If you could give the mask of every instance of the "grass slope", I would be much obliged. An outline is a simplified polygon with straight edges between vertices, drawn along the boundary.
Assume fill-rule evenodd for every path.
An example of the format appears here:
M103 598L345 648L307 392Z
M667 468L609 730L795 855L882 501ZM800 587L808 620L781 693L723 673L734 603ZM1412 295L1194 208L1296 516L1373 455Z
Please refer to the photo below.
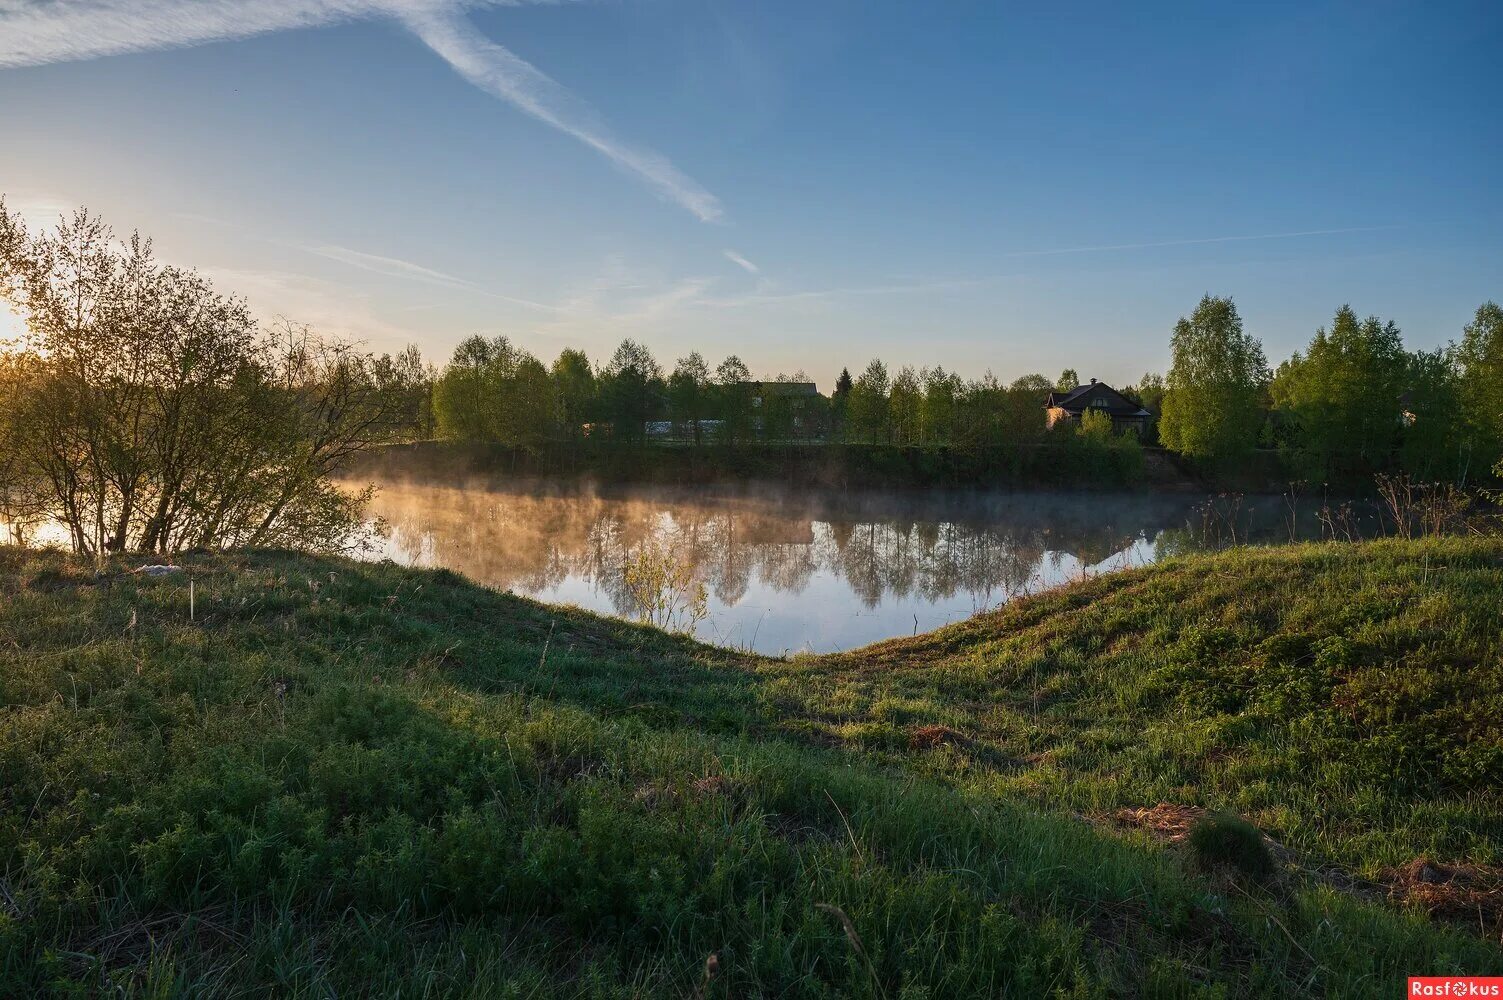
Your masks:
M836 657L775 661L739 656L629 625L490 592L450 575L277 554L191 558L196 620L184 578L116 577L102 584L66 557L0 550L0 994L265 995L826 997L1388 995L1413 973L1503 973L1496 928L1447 926L1353 890L1416 857L1493 866L1500 861L1503 545L1488 541L1298 547L1179 560L1042 595L940 632ZM1267 884L1243 884L1108 821L1117 810L1164 802L1234 809L1287 847L1285 872Z

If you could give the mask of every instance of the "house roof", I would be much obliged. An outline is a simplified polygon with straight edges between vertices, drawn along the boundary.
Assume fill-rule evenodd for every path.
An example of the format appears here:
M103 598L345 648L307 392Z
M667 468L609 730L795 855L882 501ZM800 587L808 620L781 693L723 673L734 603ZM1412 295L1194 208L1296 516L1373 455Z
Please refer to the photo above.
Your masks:
M790 382L767 381L748 383L752 388L761 392L765 395L800 396L809 396L818 395L816 383L810 382Z
M1090 408L1100 409L1112 416L1134 416L1147 417L1152 415L1147 410L1133 403L1115 389L1104 383L1093 381L1078 386L1068 391L1057 391L1049 394L1044 405L1049 409L1058 408L1074 414L1079 414Z

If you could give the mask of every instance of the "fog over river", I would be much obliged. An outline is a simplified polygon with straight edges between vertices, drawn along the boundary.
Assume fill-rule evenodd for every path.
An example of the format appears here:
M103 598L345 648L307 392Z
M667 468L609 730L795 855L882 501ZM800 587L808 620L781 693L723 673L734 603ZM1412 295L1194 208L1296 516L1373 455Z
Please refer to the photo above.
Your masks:
M772 488L579 490L541 484L501 486L381 480L371 513L385 522L387 532L367 558L388 558L406 565L448 568L493 588L627 618L639 617L640 601L623 572L646 552L688 569L707 591L707 614L694 631L704 641L768 653L836 651L943 626L1022 595L1100 572L1136 566L1201 543L1206 521L1205 496L1095 493L814 492ZM1271 540L1288 540L1287 511L1279 497L1248 498L1237 511L1244 530Z

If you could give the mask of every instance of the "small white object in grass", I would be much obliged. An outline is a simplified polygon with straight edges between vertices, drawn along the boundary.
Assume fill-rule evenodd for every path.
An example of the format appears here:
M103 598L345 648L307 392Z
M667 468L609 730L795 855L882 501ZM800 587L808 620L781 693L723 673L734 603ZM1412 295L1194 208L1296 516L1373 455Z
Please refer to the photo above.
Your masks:
M144 565L135 569L134 573L151 577L159 577L183 571L181 567L172 565L161 565Z

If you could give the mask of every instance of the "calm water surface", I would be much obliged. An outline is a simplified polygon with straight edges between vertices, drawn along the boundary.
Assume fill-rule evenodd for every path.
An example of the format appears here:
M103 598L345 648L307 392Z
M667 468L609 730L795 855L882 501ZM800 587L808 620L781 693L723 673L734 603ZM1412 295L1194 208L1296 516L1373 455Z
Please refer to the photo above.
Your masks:
M708 614L695 633L705 641L768 653L836 651L943 626L1027 593L1093 574L1150 563L1162 555L1199 544L1206 497L1121 494L870 492L816 493L773 489L565 491L544 486L506 487L384 481L372 509L388 528L370 557L423 567L446 567L491 587L617 616L637 617L638 606L622 570L645 549L687 565L708 590ZM1246 532L1285 541L1289 531L1280 498L1249 498L1238 512Z

